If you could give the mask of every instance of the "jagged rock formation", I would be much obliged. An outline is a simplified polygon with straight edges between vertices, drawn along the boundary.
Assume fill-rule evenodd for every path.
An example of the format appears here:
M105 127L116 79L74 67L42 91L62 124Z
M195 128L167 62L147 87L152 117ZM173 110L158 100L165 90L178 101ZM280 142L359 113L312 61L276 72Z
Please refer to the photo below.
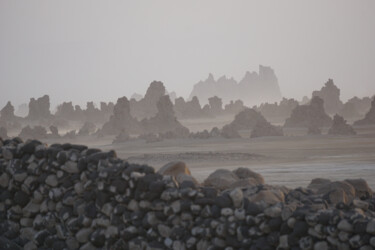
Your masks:
M134 98L130 100L130 109L132 116L138 119L139 120L141 120L145 118L150 118L156 115L157 111L157 104L160 98L165 95L166 91L166 90L163 83L158 81L153 81L150 85L145 94L144 98L138 101L137 102Z
M203 111L201 107L200 103L197 97L194 96L190 101L185 102L184 98L182 97L176 98L175 101L174 110L177 118L182 119L201 118L205 117L209 117L209 115L204 112Z
M243 102L242 100L236 100L235 102L231 101L230 102L230 103L225 105L224 110L225 113L230 114L237 114L245 109L246 107Z
M258 122L262 122L265 123L267 122L265 118L258 112L253 109L251 109L247 108L236 115L233 121L229 124L224 126L223 129L227 129L229 127L236 131L253 129Z
M273 125L267 121L266 122L262 121L258 121L253 129L251 133L250 138L264 137L269 136L284 136L283 131L281 127L278 127Z
M31 120L37 120L50 119L52 116L50 110L50 100L48 95L44 95L44 96L37 99L31 98L29 104L29 112L27 118Z
M130 113L130 105L128 99L125 97L123 97L118 99L115 105L113 110L113 114L110 118L109 121L104 124L100 133L105 134L112 135L116 135L123 131L127 133L136 133L140 131L140 127L139 123Z
M354 124L355 125L374 125L375 123L375 97L374 97L371 103L371 107L367 114L366 114L364 119L356 121Z
M355 103L349 101L345 103L344 104L338 114L345 118L346 119L355 120L359 120L361 117L362 119L364 115L361 114L357 108L355 104Z
M265 184L262 176L248 169L218 170L205 181L205 186L196 185L185 178L179 184L173 176L157 174L151 166L132 164L118 158L114 151L104 152L81 145L63 144L46 145L36 140L24 142L17 139L0 141L0 243L2 248L15 250L24 249L204 249L369 249L375 248L375 223L373 193L365 181L360 179L340 181L313 180L309 188L288 189ZM170 174L178 176L189 171L183 168L170 166Z
M176 119L173 108L173 104L170 100L168 95L163 95L160 99L157 104L157 114L153 117L149 119L142 119L141 123L143 130L148 132L146 133L156 133L175 132L177 136L185 137L189 135L189 130L185 127Z
M340 99L340 90L334 83L332 79L329 79L321 89L320 91L315 91L312 93L312 97L317 96L323 99L324 103L324 108L327 114L336 114L342 108L343 104Z
M73 106L72 102L63 102L63 103L58 106L57 105L57 110L55 114L55 115L57 118L61 118L73 121L77 120L81 118L80 114L76 114L78 113Z
M194 87L190 95L190 99L195 96L197 96L199 100L203 101L213 96L217 96L221 98L225 104L233 100L242 100L245 104L250 106L257 105L263 102L273 102L281 100L281 94L277 79L273 70L269 67L259 65L259 74L255 72L247 72L242 80L238 83L232 78L229 79L224 76L215 81L213 75L209 73L209 77L204 81L201 81L194 85Z
M219 115L223 113L222 103L222 99L216 96L215 96L208 98L208 100L210 108L210 113L216 116L217 115Z
M19 137L26 140L27 139L43 139L47 138L47 131L44 127L40 126L36 126L32 127L28 125L29 126L23 127L19 135Z
M329 126L332 124L332 119L325 113L324 108L324 101L320 97L314 96L311 101L310 104L306 105L297 106L292 112L291 116L285 121L285 127L305 127L307 128L311 126L316 126L320 127Z
M336 114L334 117L332 125L333 126L329 129L328 134L333 135L355 135L356 133L352 127L353 126L348 125L345 119L342 117Z
M14 108L10 101L8 101L6 105L1 109L0 114L0 118L1 120L10 121L14 120L17 117L14 114Z
M290 116L293 110L298 106L298 102L296 100L283 98L279 103L269 104L271 103L263 103L258 107L255 109L258 111L269 121L271 121L277 123L284 123L286 119Z

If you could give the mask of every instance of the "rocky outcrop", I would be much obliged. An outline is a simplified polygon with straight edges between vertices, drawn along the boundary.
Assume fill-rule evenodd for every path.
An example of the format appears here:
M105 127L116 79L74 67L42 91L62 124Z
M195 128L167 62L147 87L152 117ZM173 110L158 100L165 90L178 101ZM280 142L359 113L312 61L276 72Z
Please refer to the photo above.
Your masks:
M209 98L208 99L208 100L210 108L210 113L215 116L219 115L223 113L222 103L222 99L216 96L214 96Z
M212 187L196 186L191 181L185 181L179 184L173 176L155 173L154 169L146 165L131 164L117 158L114 151L104 152L81 145L63 144L46 145L34 140L24 142L17 138L0 142L0 242L2 248L19 249L228 249L370 249L375 247L375 226L373 193L364 180L346 180L342 182L332 182L328 180L313 181L315 186L310 189L300 188L290 190L282 187L274 187L264 184L264 180L257 174L247 169L217 172L214 176L224 183L233 183L253 178L254 183L221 191ZM176 173L185 173L186 169L177 168ZM340 199L340 195L347 198Z
M331 126L333 120L325 113L324 108L324 101L320 97L314 96L311 101L310 104L306 105L297 106L292 112L291 116L286 120L284 126L287 127L305 127L307 128L311 126L323 127L326 126Z
M163 83L159 81L153 81L150 85L145 94L144 98L138 101L135 100L137 99L131 99L130 102L130 111L133 117L138 118L136 119L141 120L145 118L150 118L156 115L158 111L157 108L157 104L161 97L165 95L166 91L166 90Z
M355 135L356 133L354 129L348 124L344 118L336 114L334 117L333 121L332 126L328 131L328 134L333 135Z
M185 137L189 136L189 130L185 127L176 119L173 108L173 105L170 100L168 95L166 95L161 97L157 104L157 114L153 117L149 119L145 119L141 121L142 129L148 133L163 133L170 132L175 133L176 136Z
M44 95L44 96L37 99L31 98L29 104L29 112L27 118L31 120L35 120L50 119L52 116L50 110L50 100L48 95Z
M58 128L55 126L51 125L49 128L52 136L57 138L60 137L59 134Z
M271 136L284 136L283 131L281 127L275 126L270 123L267 120L266 122L262 121L258 121L253 129L251 133L250 138L264 137Z
M128 99L125 97L123 97L118 99L114 107L113 112L108 122L104 124L100 132L101 134L116 135L123 131L127 133L132 133L140 131L140 125L138 121L130 115L130 105Z
M247 107L244 104L242 100L236 100L235 102L231 101L230 102L230 103L225 105L224 112L228 114L237 114L245 109Z
M185 102L184 98L180 97L175 99L175 101L174 110L177 118L182 119L187 119L198 118L209 117L209 114L205 113L202 109L199 101L197 97L194 96L190 101Z
M312 97L317 96L323 99L324 103L324 110L329 114L335 114L340 111L343 105L343 104L340 99L340 90L334 83L332 79L329 79L322 88L318 91L314 91L312 94Z
M359 120L355 122L354 121L354 125L358 126L363 125L374 125L375 123L375 97L374 97L371 103L371 105L370 110L366 113L365 118L361 119L363 120Z
M286 119L290 116L293 110L298 106L298 102L296 100L283 98L279 103L263 103L258 107L256 107L256 110L260 112L267 120L276 123L284 123Z
M112 143L113 144L123 143L129 141L130 139L130 138L129 134L124 131L121 132L116 136Z
M265 123L267 122L265 118L258 112L253 109L251 109L247 108L236 115L233 121L229 124L224 126L222 130L234 130L232 131L246 130L253 129L258 122L262 122Z
M14 113L14 108L12 104L8 101L6 105L1 109L0 114L0 119L6 121L10 121L15 120L16 117Z
M232 78L222 77L217 80L216 81L211 73L205 81L201 81L194 85L194 87L190 95L190 100L193 96L197 96L199 100L203 101L213 96L221 97L224 103L228 103L232 100L242 100L247 105L251 106L266 102L272 103L281 100L281 94L277 78L273 70L269 67L259 65L259 73L255 72L247 72L241 81L238 82Z

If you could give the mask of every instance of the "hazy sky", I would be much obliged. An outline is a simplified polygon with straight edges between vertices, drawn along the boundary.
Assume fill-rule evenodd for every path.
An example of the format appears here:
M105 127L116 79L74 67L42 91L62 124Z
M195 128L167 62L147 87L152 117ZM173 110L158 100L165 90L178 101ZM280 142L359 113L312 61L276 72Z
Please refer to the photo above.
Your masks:
M179 95L188 96L194 84L212 72L216 78L224 74L240 80L247 70L257 71L259 64L270 66L276 71L283 96L300 98L321 87L331 77L341 89L344 100L355 95L362 96L375 94L375 0L356 1L352 0L320 0L230 1L213 0L207 1L163 1L98 1L94 0L78 1L26 1L0 0L0 103L1 107L9 100L16 104L28 102L29 98L49 94L53 105L68 100L81 104L89 100L100 101L116 100L120 96L129 96L135 92L143 94L151 81L156 80L163 81L168 90L174 90Z

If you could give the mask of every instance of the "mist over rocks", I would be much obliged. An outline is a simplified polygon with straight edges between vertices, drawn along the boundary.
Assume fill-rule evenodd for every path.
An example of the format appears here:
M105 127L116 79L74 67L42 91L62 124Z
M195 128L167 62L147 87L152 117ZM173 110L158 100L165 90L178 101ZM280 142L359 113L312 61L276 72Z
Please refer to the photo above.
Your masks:
M316 96L311 99L310 104L297 106L292 112L291 116L285 121L284 127L305 127L307 128L313 125L319 127L331 126L333 120L325 113L324 106L324 100Z
M375 97L373 97L373 100L372 100L370 109L363 119L355 122L354 121L354 125L358 126L361 125L370 125L375 124Z
M247 105L251 106L266 102L272 102L278 101L282 98L277 78L273 70L269 67L259 65L259 73L255 72L247 72L241 81L237 82L232 78L228 78L224 76L220 78L216 81L211 73L205 81L201 81L194 85L193 89L190 95L190 99L195 96L197 96L199 100L208 100L209 97L216 96L222 98L223 102L227 103L231 101L240 99Z
M375 241L375 208L374 193L363 179L348 179L344 181L331 181L327 179L314 179L307 188L289 189L285 187L267 185L261 175L246 168L240 168L233 171L217 170L202 184L195 184L188 178L179 179L174 176L189 177L190 171L184 163L168 163L158 174L151 166L131 164L116 157L115 151L104 152L83 145L65 144L54 144L49 146L35 140L24 141L15 138L10 140L0 140L0 241L3 247L14 249L197 249L324 249L372 249Z

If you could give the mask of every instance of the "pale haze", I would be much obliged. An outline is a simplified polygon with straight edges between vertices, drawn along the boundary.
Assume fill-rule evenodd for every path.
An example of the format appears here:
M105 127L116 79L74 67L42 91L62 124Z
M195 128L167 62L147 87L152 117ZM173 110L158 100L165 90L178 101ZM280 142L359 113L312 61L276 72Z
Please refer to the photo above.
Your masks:
M121 96L130 96L135 92L143 94L152 80L163 81L168 91L176 91L179 96L188 97L194 84L205 79L210 72L217 78L224 75L240 80L247 71L258 71L258 64L270 66L275 70L283 96L299 99L322 86L329 78L333 78L335 83L341 90L342 101L354 96L371 96L375 94L375 1L233 1L48 1L2 1L0 3L0 103L1 107L9 100L16 105L28 102L30 97L38 97L49 93L53 107L64 101L71 101L75 104L83 104L87 101L114 101Z

